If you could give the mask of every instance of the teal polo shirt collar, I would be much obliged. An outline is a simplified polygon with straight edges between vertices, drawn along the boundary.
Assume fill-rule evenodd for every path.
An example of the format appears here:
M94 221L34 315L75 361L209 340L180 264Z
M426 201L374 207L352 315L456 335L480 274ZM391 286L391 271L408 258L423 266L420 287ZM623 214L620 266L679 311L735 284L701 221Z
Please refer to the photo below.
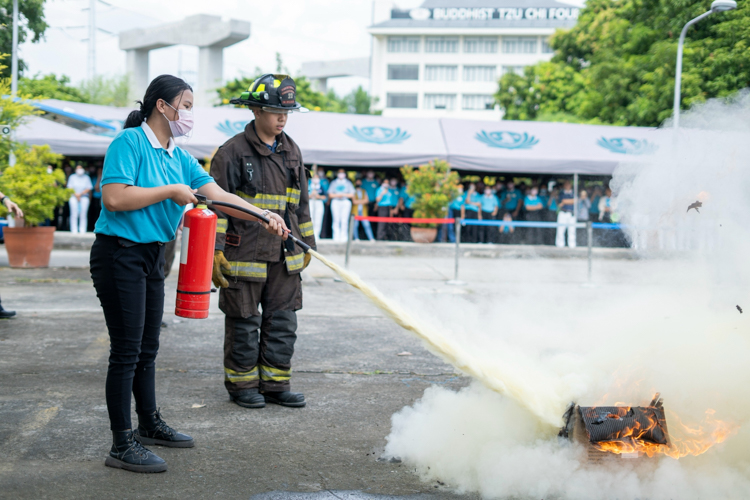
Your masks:
M153 148L158 149L164 149L152 129L147 124L146 120L144 120L141 126L149 142ZM170 136L167 149L166 150L170 157L173 157L173 154L175 146L175 142L172 136L171 138Z

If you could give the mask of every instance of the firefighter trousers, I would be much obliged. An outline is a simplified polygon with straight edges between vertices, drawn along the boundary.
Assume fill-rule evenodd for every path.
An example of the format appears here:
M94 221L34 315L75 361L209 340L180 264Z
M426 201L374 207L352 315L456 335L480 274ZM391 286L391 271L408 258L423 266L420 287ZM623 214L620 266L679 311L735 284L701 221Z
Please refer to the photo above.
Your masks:
M228 276L229 287L221 289L219 307L225 314L224 364L225 386L230 395L239 396L258 389L262 392L286 391L290 390L291 364L296 338L297 322L296 313L302 306L301 278L299 274L288 274L285 262L267 263L267 278L265 282L237 281Z

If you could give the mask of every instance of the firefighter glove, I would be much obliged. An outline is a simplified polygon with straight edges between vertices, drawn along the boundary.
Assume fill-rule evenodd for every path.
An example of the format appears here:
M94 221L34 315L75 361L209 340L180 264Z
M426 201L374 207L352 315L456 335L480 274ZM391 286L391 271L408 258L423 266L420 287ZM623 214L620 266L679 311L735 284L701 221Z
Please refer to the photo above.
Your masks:
M303 269L307 268L310 263L311 259L311 255L309 253L305 253L304 256L303 265Z
M231 272L231 266L224 256L223 251L216 250L214 256L212 278L213 284L217 287L227 288L230 285L222 273L222 269Z

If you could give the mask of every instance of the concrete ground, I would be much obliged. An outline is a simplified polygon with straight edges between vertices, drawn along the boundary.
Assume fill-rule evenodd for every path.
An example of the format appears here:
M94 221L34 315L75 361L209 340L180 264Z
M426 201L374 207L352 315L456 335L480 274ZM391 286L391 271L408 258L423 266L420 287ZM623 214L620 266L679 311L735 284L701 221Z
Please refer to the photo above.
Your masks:
M300 330L294 361L293 389L305 392L309 404L303 410L269 406L261 410L246 410L229 402L222 383L223 317L214 303L208 320L183 320L172 314L177 272L167 280L165 323L157 365L157 398L167 422L196 439L195 449L153 449L169 463L168 473L142 476L103 466L110 443L104 389L109 343L104 320L86 268L89 253L79 250L54 250L52 268L36 270L0 269L0 293L5 307L18 310L18 318L0 322L0 498L255 498L259 499L410 498L442 499L478 497L453 493L449 484L423 483L406 464L381 459L392 414L419 399L426 388L436 383L456 390L470 383L385 317L353 289L333 280L333 273L315 261L304 275L305 308L299 313ZM399 290L427 297L439 293L504 293L537 278L553 285L585 282L585 259L462 259L462 278L469 284L454 288L444 283L453 276L453 260L448 257L380 257L365 255L352 257L351 268L385 292ZM595 265L595 279L612 279L648 262L609 260ZM0 251L0 264L7 257ZM412 356L397 356L407 350Z

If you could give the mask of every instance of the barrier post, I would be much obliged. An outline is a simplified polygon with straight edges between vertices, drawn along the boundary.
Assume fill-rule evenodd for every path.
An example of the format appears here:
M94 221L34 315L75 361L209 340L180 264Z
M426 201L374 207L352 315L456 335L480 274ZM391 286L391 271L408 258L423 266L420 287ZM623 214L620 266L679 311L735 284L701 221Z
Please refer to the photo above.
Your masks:
M452 285L462 285L466 283L459 280L459 262L460 252L461 230L461 219L456 216L455 223L455 256L454 279L447 282L447 284Z
M347 234L347 240L345 254L345 268L348 269L350 254L350 249L353 236L355 218L354 214L350 214L348 229Z
M592 221L586 221L587 239L587 244L588 248L587 252L588 264L588 268L587 279L590 284L592 280L592 257L593 235L593 230Z

